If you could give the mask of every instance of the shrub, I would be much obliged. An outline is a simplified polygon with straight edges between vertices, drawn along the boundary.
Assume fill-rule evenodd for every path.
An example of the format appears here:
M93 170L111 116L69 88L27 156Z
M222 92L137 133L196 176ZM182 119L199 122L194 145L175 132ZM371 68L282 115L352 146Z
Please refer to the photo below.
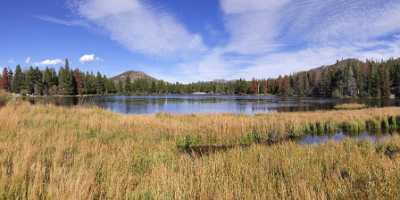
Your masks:
M187 135L183 137L178 139L177 141L177 145L178 149L185 151L186 150L190 149L192 147L196 146L200 144L200 138L195 136L189 135Z
M262 139L260 135L257 132L253 131L252 132L248 134L244 137L240 139L240 144L243 145L250 145L254 143L260 143Z

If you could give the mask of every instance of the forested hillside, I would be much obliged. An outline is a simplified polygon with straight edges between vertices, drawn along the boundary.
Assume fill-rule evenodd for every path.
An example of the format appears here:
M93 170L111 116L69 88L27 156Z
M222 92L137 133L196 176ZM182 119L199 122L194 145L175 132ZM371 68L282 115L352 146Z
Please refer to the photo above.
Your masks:
M4 68L1 80L1 87L6 90L14 93L38 95L72 95L95 94L103 95L106 94L187 94L195 92L201 92L217 94L258 94L263 95L268 94L286 96L341 97L380 97L385 98L393 96L400 97L400 59L392 59L385 61L367 61L363 62L355 59L349 59L340 61L332 65L320 67L312 70L287 75L272 79L268 79L247 81L242 79L229 81L220 80L216 81L191 83L190 84L174 83L158 80L144 74L133 80L124 73L116 78L110 79L100 73L85 73L77 69L72 70L67 59L63 67L57 71L53 68L46 68L42 71L37 67L31 67L26 70L22 70L20 65L16 66L15 70Z

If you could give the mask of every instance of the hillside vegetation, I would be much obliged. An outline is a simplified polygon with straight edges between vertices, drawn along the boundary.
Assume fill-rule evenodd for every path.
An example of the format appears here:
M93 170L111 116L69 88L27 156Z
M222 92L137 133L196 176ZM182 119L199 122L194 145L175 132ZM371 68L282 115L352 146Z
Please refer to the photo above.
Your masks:
M143 72L137 71L128 71L111 78L114 82L129 82L134 81L139 79L156 80L156 79L148 75Z
M396 116L400 116L400 108L365 109L361 110L300 113L280 113L268 115L246 116L226 114L212 115L175 115L163 114L144 116L127 116L109 112L96 108L86 108L80 107L66 108L47 105L33 105L19 102L11 102L0 110L0 198L5 199L159 199L397 199L400 195L400 156L400 137L394 136L387 140L376 144L366 141L347 140L340 143L331 142L314 146L302 146L289 141L270 146L255 143L247 148L235 148L203 156L194 156L180 151L178 146L184 137L196 138L198 144L218 144L239 143L251 133L260 133L262 138L271 133L283 136L287 134L285 129L300 130L306 126L320 122L335 124L346 122L362 125L371 119L380 128L388 126L394 128Z

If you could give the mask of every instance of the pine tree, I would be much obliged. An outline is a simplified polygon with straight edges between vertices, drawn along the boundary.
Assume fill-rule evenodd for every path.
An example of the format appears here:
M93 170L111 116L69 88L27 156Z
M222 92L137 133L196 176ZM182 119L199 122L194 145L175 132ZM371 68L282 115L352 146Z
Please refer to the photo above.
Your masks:
M253 94L259 94L259 84L257 80L253 79L251 83L250 92Z
M46 68L43 73L43 92L45 95L49 95L50 93L51 87L52 87L51 85L53 77L52 78L53 74L51 70L52 69L50 69L46 67Z
M371 97L381 97L381 91L382 91L380 87L380 78L378 70L376 65L374 64L372 65L371 66L371 71L369 79L369 92Z
M346 79L346 95L352 97L354 97L358 95L357 89L357 85L356 80L354 76L353 68L350 65L348 68L347 66L347 71L345 81Z
M25 82L24 87L25 91L23 92L26 92L28 94L33 94L34 92L34 85L35 85L34 81L35 73L33 67L30 67L27 71L25 77Z
M128 76L125 80L124 89L124 93L128 94L132 92L131 81L130 77Z
M391 84L390 80L390 76L388 68L383 66L381 66L379 67L380 87L380 91L381 97L385 98L389 98L391 95L390 88Z
M43 93L43 75L41 71L37 66L34 70L34 74L32 75L34 75L33 79L34 85L34 94L37 95L42 95Z
M283 96L288 96L289 94L289 80L288 76L284 76L284 77L280 79L279 87L278 91L279 89L279 94Z
M79 69L77 69L75 70L73 75L75 84L74 84L76 88L76 93L80 95L84 94L84 88L81 72L80 73Z
M1 86L3 90L4 89L6 91L10 91L10 84L9 79L10 81L8 70L5 66L5 68L3 70L1 82Z
M23 73L20 65L17 65L15 71L15 73L12 84L12 87L15 93L20 93L24 86L25 78L25 77L24 73Z
M269 87L268 82L267 80L263 80L263 94L266 95L267 95L269 91Z
M400 63L398 64L397 64L393 67L392 71L393 87L393 91L395 95L397 98L400 97Z
M96 76L96 94L104 94L105 92L105 86L104 81L102 75L98 72Z
M9 88L10 93L11 92L15 92L12 87L12 83L14 78L14 76L13 72L10 68L8 74L9 80L8 78Z
M75 88L73 76L73 72L70 70L69 63L68 59L66 59L64 68L60 68L59 75L59 94L64 95L73 95L75 90Z

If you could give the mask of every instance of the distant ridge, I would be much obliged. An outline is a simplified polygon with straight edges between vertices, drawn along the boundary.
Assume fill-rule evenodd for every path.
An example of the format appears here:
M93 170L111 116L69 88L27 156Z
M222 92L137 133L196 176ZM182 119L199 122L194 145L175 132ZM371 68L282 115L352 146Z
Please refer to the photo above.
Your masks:
M127 71L123 73L111 78L111 80L115 81L116 82L120 81L124 81L129 77L131 81L137 80L140 79L157 80L153 77L152 77L141 71Z

